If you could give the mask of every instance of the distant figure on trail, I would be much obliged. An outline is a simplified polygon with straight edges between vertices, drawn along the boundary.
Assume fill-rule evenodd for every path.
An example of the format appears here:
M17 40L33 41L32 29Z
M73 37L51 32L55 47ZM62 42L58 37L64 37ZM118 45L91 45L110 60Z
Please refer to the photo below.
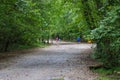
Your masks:
M79 36L77 39L77 42L80 42L81 38Z
M61 41L60 37L59 40L60 41Z
M56 36L56 42L60 41L59 40L58 36L57 38Z

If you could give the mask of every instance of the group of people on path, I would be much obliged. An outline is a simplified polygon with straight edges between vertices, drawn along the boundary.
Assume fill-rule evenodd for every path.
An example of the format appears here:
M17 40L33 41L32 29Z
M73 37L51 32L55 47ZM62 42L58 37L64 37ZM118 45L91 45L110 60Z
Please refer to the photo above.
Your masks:
M56 42L60 41L61 39L58 37L56 37ZM77 37L77 42L80 42L81 40L81 38L79 37Z

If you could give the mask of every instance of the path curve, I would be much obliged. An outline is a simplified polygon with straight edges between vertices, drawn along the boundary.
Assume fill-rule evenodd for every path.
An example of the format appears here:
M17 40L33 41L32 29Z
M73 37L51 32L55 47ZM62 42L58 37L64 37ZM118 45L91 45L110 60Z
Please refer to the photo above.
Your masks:
M98 75L94 73L89 70L88 66L95 64L95 63L91 58L90 60L89 55L93 49L90 48L94 46L92 44L78 43L80 44L74 43L60 42L62 43L56 44L55 44L46 48L41 48L33 49L25 51L13 52L9 53L10 58L4 59L4 58L0 60L0 80L50 80L59 78L64 78L64 80L94 80L97 76Z

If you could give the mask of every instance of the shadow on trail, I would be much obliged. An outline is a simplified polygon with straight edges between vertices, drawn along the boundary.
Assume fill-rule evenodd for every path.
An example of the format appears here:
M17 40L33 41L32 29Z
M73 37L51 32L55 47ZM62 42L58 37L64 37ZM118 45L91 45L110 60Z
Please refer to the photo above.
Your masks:
M26 50L19 50L7 52L0 53L0 70L4 69L11 66L12 65L16 63L15 60L20 58L20 56L24 56L23 55L31 53L35 51L35 49L28 49Z

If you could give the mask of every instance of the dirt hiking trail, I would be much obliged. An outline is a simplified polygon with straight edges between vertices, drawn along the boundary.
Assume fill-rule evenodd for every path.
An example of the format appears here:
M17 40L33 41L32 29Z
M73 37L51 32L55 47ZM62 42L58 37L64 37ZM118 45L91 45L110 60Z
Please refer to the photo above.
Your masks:
M39 48L27 50L18 51L14 52L10 52L6 54L8 56L2 56L0 59L0 80L94 80L97 76L97 74L96 74L91 71L90 71L88 66L95 64L96 64L89 56L92 51L92 48L90 48L95 46L95 45L83 43L79 43L64 42L60 42L62 43L58 43L45 48Z

